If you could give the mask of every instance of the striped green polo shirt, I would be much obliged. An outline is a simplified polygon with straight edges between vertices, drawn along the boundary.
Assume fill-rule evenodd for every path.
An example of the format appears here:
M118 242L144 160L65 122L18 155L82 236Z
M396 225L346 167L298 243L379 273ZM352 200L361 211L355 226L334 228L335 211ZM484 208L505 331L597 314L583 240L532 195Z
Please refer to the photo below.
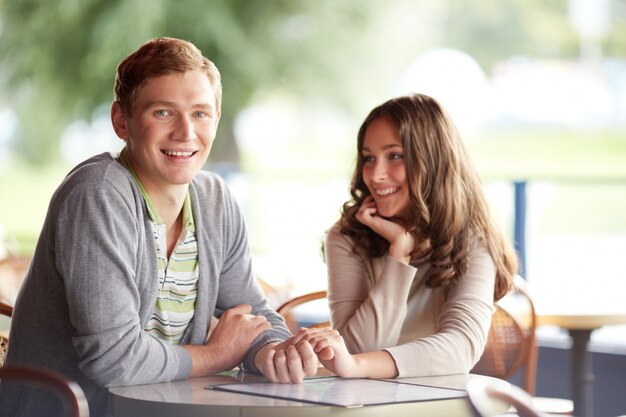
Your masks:
M169 260L167 256L166 227L142 184L129 163L125 147L121 152L119 160L133 175L139 187L146 204L152 222L153 234L156 244L159 273L157 278L158 284L157 297L154 310L144 330L154 337L167 341L173 344L179 344L183 335L194 315L199 272L198 255L198 249L189 191L188 191L182 208L183 220L183 230Z

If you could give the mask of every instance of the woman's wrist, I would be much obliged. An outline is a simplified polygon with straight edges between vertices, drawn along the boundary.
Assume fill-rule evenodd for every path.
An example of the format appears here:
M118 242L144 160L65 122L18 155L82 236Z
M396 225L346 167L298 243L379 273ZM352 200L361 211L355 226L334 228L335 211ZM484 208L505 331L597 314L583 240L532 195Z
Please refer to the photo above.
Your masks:
M395 259L403 263L408 265L410 261L411 257L411 252L413 251L415 244L413 236L409 233L405 231L405 232L392 241L390 243L389 251L389 255Z
M355 363L355 373L349 377L356 378L385 379L390 378L394 378L398 376L398 370L394 359L386 350L357 354L353 355Z
M389 256L393 258L398 261L407 265L410 263L410 253L407 253L392 244L390 247L389 252Z

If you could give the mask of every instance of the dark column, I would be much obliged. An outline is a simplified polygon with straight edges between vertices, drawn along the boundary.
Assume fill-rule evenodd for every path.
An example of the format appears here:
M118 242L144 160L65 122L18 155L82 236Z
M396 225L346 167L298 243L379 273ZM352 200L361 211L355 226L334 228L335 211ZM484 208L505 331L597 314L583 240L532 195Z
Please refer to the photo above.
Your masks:
M569 332L572 339L572 391L574 407L574 416L579 417L594 417L593 398L593 383L594 377L592 367L592 353L588 351L588 346L592 330L584 329L570 329Z
M527 200L526 196L527 180L518 180L514 182L515 191L514 200L515 204L514 211L514 245L519 257L519 274L526 279L526 255L525 251L526 245L525 239L526 235L526 216Z

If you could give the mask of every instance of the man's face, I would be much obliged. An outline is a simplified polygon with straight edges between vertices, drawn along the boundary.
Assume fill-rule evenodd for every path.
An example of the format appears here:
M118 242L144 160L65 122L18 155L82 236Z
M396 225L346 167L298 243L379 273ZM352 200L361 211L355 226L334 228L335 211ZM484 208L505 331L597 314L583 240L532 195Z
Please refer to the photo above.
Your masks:
M113 125L119 137L125 140L130 164L148 192L163 192L173 186L187 185L201 169L208 158L215 135L221 111L216 108L216 99L208 77L200 69L181 73L175 73L150 79L138 92L131 117L124 115L119 104L115 103L112 110Z

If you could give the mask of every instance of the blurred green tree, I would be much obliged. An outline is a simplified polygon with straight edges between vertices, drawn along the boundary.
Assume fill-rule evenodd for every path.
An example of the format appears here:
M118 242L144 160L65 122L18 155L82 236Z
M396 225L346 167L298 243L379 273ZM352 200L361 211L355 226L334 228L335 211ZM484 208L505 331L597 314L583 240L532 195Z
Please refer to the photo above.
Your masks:
M140 0L129 2L118 0L63 0L52 2L44 0L0 1L1 34L0 55L0 82L5 100L17 114L19 126L15 139L16 150L29 160L40 164L59 158L59 139L64 128L75 119L89 120L103 112L111 101L115 67L120 60L148 39L159 36L179 37L194 42L220 69L223 78L224 92L222 119L211 159L237 163L238 156L233 137L233 120L239 110L245 106L256 91L265 88L280 88L285 85L304 94L332 94L342 98L341 84L336 82L340 74L335 58L343 52L349 55L353 47L344 35L365 29L369 16L375 9L373 0L358 2L315 2L282 0L266 1L228 0L190 0L179 2L164 0ZM326 78L328 82L311 82Z
M0 0L0 107L7 106L16 112L19 126L14 138L15 150L31 162L42 163L59 160L59 141L64 128L74 120L90 120L108 110L111 99L115 67L120 60L148 39L158 36L172 36L191 40L220 68L223 77L224 95L221 123L211 160L237 163L239 158L233 132L233 122L239 111L247 106L256 94L271 91L284 91L304 99L332 102L338 107L359 115L393 91L393 83L419 53L429 48L450 47L463 50L474 56L488 73L497 61L516 55L575 58L578 54L578 39L567 23L567 0L548 2L544 0L480 1L452 0L433 2L426 0L350 0L336 1L280 0L262 1L240 0L57 0L26 0L14 1ZM625 56L625 20L616 19L604 44L613 56Z

